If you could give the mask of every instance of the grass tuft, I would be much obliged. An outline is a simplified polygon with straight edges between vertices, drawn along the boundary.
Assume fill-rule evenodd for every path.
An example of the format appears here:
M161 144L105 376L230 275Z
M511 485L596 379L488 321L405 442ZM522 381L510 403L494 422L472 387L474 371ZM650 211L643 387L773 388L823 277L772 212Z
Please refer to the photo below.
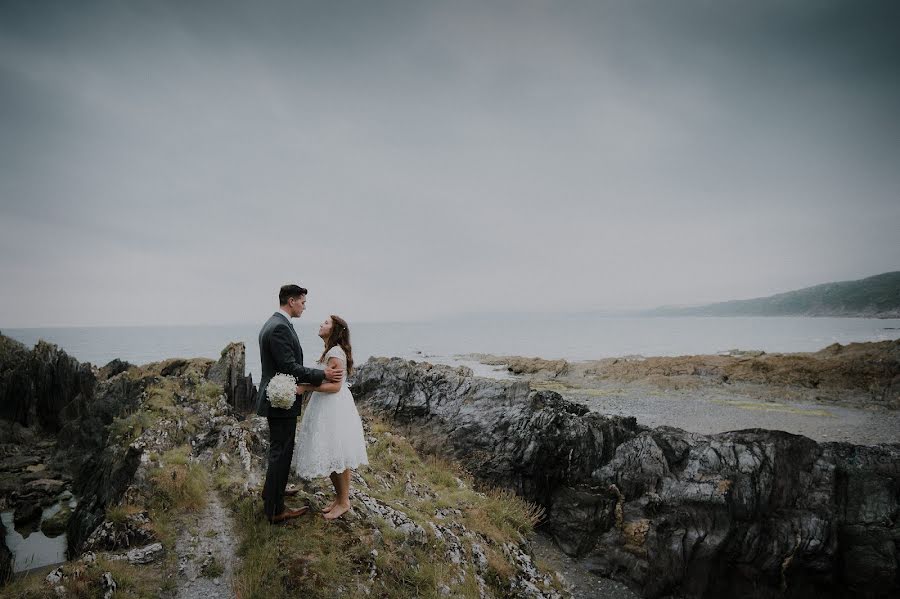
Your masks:
M182 512L195 512L203 509L206 505L209 488L209 476L204 466L189 461L190 447L185 445L166 452L161 458L161 465L151 471L151 478L155 491L155 498L162 509L172 509Z

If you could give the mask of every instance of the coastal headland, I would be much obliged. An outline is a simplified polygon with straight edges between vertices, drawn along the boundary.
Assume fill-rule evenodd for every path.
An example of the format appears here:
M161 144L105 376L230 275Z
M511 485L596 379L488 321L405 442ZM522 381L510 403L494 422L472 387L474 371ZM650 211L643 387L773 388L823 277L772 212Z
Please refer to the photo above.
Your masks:
M66 536L67 560L36 568L27 576L14 565L17 555L0 542L0 574L11 580L0 596L49 597L65 592L93 596L161 597L239 596L322 597L357 593L394 597L797 597L892 597L900 590L897 515L900 511L900 445L888 428L871 433L884 439L827 440L773 426L732 427L730 410L751 415L840 420L844 411L871 414L889 424L897 413L897 342L853 344L807 354L744 352L675 358L629 357L580 363L531 358L479 357L514 374L509 381L475 376L470 369L392 358L372 358L356 370L350 382L365 423L370 465L353 475L353 513L333 527L314 517L272 530L263 520L259 495L267 448L265 420L249 414L257 390L245 372L243 344L229 344L218 359L174 358L140 366L115 360L100 368L79 362L57 347L42 342L32 349L0 336L0 432L2 500L18 535ZM297 481L297 503L319 508L328 501L328 481ZM805 413L797 405L811 401L828 416ZM656 422L641 409L667 403L673 410L653 412ZM715 423L719 430L699 431L697 423ZM754 401L737 399L748 392L761 394ZM680 427L677 413L696 421Z

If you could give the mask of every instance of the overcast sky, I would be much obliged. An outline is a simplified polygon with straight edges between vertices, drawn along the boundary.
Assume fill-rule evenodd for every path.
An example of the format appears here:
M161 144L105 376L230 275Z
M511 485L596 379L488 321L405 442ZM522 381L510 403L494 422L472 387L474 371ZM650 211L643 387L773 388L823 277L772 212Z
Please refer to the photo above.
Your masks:
M761 296L829 281L854 279L900 268L900 3L859 1L457 2L69 2L0 2L0 326L33 326L258 322L273 310L278 286L293 281L308 287L311 316L335 311L353 321L420 319L462 313L640 308Z

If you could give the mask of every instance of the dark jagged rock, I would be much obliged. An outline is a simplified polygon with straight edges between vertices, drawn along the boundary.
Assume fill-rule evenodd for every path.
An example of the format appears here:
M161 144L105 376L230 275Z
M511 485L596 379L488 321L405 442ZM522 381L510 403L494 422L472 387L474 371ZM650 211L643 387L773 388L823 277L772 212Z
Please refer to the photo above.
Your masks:
M37 416L39 422L44 429L50 432L58 432L64 422L61 416L66 407L78 396L88 398L92 396L96 382L90 364L81 364L54 345L41 341L35 346L31 356L31 372Z
M156 386L157 393L168 386L180 387L208 371L208 360L173 359L149 365L137 371L128 363L114 360L94 374L89 364L81 364L53 345L39 342L31 352L20 344L0 334L0 416L5 420L0 429L0 441L11 444L30 439L25 452L4 458L0 464L0 488L8 489L22 517L33 519L41 514L41 501L54 501L52 496L64 482L73 481L72 490L80 499L66 526L69 556L77 555L91 535L105 521L108 507L117 503L134 482L144 453L151 450L160 452L170 449L187 423L158 419L152 440L141 433L147 414L139 415L132 424L129 417L142 408L149 387ZM236 404L252 406L253 385L249 377L245 377L243 344L231 344L223 353L217 381ZM214 406L199 402L194 413L201 428L215 429L216 418L230 410L223 400ZM41 429L54 435L55 439L48 439L34 432ZM0 576L4 566L2 562L5 546L0 546ZM186 401L188 397L174 393L174 402ZM129 443L128 435L132 430L140 437ZM52 460L45 459L55 450ZM39 468L45 462L53 466Z
M548 391L530 391L525 383L474 378L468 370L398 360L371 359L354 375L354 396L376 412L407 424L421 443L451 454L480 479L515 490L548 510L544 527L567 553L588 559L597 573L624 581L646 597L895 597L900 591L900 444L870 447L818 442L785 432L754 429L706 436L667 427L651 429L637 425L633 418L605 417Z
M54 346L40 342L26 361L16 363L31 386L19 390L25 392L42 428L56 433L57 450L53 460L54 467L65 469L75 475L74 492L81 498L67 525L67 542L70 549L76 549L104 518L106 506L121 495L136 470L140 453L107 446L110 426L116 418L124 417L137 409L149 379L132 379L123 371L97 383L88 364L82 365ZM10 458L10 466L26 467L35 461L30 456ZM31 486L38 490L47 485L37 481L46 478L47 474L36 472ZM113 365L112 370L122 370L122 365ZM19 480L26 480L30 476L22 475Z
M11 552L7 546L5 540L7 532L2 522L0 522L0 587L7 582L12 574L13 566L13 557Z
M252 412L255 406L256 391L250 375L245 376L245 345L241 342L230 343L222 352L219 361L212 365L205 376L209 381L222 385L229 404L239 414L246 414Z
M113 377L135 366L128 362L115 358L100 369L100 379L103 380Z
M63 465L78 476L83 464L106 446L109 426L114 420L132 413L139 408L142 395L153 377L138 379L134 379L124 374L120 374L98 384L91 396L80 396L68 405L62 415L64 423L57 435L58 449L54 461Z
M17 525L38 521L42 514L42 508L40 503L35 498L32 500L24 500L17 504L14 513L14 523Z
M135 547L151 542L156 538L151 527L147 511L127 515L124 520L115 522L106 520L92 532L81 549L85 551L113 551Z
M138 410L147 387L157 381L159 377L151 376L135 379L124 372L99 384L90 400L72 402L67 413L68 423L58 434L59 448L70 448L65 453L58 452L57 457L76 473L73 491L80 499L67 525L67 542L69 554L75 556L92 531L104 521L107 507L119 499L132 480L139 465L142 451L139 447L124 447L109 443L109 426L118 418L122 418Z
M165 377L172 376L181 376L189 365L189 360L183 359L172 359L167 361L160 371L160 374Z
M84 550L85 543L98 526L104 523L108 508L118 503L135 481L146 453L162 454L182 439L186 422L164 416L168 407L152 416L150 426L142 425L137 437L130 440L120 434L114 438L110 438L109 427L117 418L124 419L139 410L144 410L143 415L149 417L144 399L164 389L173 402L189 402L192 383L185 387L197 374L208 372L208 361L175 359L148 366L139 372L125 372L99 384L91 402L72 404L83 410L78 418L72 421L72 427L61 432L60 445L63 433L70 434L83 453L73 491L80 499L67 528L68 553L72 557ZM191 406L191 412L198 420L196 428L216 430L216 417L229 410L229 406L222 400L214 406L200 401Z
M81 364L53 345L40 341L30 353L23 345L0 335L0 415L17 425L33 428L39 424L45 431L56 434L57 450L53 460L54 469L64 469L76 474L75 493L85 496L71 518L68 528L74 533L68 542L76 544L96 526L98 498L104 508L107 499L121 493L124 487L118 483L137 467L131 459L102 454L107 444L109 426L114 420L137 409L146 381L130 379L126 374L113 375L112 371L127 371L127 363L111 362L102 382L98 384L89 364ZM15 481L9 481L16 491L41 490L49 484L55 489L61 484L37 482L48 477L47 473L36 472L19 475ZM20 455L4 459L3 470L17 471L37 463L41 459L28 455ZM21 503L28 497L24 495L16 500ZM41 497L31 503L39 504Z
M48 433L56 433L64 423L63 411L77 397L91 397L96 382L90 364L82 364L52 344L40 340L30 352L22 344L0 335L0 417L27 427L38 424Z
M111 446L91 457L83 466L76 480L75 494L81 498L69 521L67 529L67 549L70 556L77 555L86 539L105 519L107 506L114 504L122 495L130 484L139 465L142 450L133 446L123 449L115 446Z
M13 339L0 335L0 418L25 426L33 426L37 420L36 407L34 399L34 391L29 366L29 361L31 353L24 345Z

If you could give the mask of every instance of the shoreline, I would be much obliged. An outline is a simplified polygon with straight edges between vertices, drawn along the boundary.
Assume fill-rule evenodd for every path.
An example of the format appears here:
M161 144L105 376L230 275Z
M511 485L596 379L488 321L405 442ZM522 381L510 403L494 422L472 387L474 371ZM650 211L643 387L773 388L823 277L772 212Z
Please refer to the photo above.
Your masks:
M803 435L820 442L844 441L865 445L900 442L900 340L831 345L817 352L768 354L764 352L733 350L724 354L665 357L628 356L576 362L538 358L473 354L459 357L475 361L487 368L502 368L499 378L525 380L535 390L551 390L598 413L634 417L642 424L652 427L671 426L695 433L712 434L742 429L761 428Z

